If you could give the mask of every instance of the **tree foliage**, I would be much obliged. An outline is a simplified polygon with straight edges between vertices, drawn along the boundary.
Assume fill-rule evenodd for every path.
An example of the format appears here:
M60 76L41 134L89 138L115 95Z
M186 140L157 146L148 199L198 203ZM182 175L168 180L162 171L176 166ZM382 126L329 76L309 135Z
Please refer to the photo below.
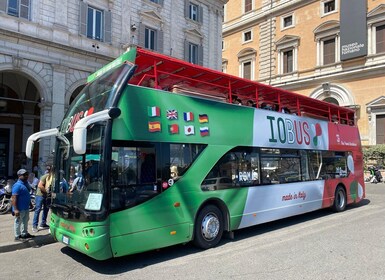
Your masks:
M365 147L363 148L363 152L365 167L372 165L385 166L385 144L380 144L378 145L371 146Z

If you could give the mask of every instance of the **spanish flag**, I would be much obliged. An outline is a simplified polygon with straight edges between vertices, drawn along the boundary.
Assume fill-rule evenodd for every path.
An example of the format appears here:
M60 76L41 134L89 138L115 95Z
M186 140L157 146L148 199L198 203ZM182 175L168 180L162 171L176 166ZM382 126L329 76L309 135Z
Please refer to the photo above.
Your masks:
M149 132L160 132L161 130L161 123L158 121L154 121L156 122L148 122L148 126Z

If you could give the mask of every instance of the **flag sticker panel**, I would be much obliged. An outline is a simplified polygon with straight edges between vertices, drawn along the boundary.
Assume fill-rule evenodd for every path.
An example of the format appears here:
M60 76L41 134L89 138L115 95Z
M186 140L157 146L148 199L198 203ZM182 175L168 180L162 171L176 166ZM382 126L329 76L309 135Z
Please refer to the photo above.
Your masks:
M184 120L187 122L192 122L194 120L194 116L192 112L184 112Z
M160 117L160 108L155 106L151 107L148 107L148 116L151 117Z
M161 123L158 121L154 121L156 122L148 122L148 128L149 132L160 132L161 130Z
M193 135L195 134L195 130L194 126L190 125L188 126L184 126L185 135Z

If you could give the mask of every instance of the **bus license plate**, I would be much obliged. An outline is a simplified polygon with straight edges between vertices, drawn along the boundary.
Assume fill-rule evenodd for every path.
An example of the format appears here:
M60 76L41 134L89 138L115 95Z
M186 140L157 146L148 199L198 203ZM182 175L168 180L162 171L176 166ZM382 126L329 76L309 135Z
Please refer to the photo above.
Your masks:
M69 237L63 235L62 241L64 244L69 245L70 241Z

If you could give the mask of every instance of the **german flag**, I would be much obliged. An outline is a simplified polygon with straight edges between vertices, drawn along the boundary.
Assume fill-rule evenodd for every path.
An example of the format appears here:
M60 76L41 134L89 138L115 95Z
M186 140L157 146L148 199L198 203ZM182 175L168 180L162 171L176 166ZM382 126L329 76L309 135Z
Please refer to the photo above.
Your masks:
M199 114L199 123L208 123L209 119L208 121L208 115L206 114Z
M159 121L156 121L152 122L148 122L148 126L149 132L160 132L161 130L161 123Z

